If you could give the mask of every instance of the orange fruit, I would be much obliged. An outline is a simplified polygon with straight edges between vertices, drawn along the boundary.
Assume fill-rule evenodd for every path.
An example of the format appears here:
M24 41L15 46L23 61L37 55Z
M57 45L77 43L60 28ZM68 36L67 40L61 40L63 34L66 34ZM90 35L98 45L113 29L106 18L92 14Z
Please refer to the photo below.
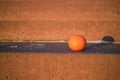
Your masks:
M80 51L84 50L86 46L86 42L85 38L81 35L74 35L70 37L68 41L68 45L71 50L76 51Z

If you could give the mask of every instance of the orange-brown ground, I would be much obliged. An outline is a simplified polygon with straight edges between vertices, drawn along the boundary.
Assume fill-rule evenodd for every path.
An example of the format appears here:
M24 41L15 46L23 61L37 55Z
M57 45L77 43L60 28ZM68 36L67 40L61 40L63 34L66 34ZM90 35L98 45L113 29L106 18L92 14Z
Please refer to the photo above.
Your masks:
M120 32L120 13L119 15L120 4L119 6L120 1L118 0L70 0L63 0L65 1L57 0L29 0L11 0L1 0L0 3L0 40L66 40L73 34L81 34L85 36L85 37L88 41L99 40L108 35L113 37L116 41L120 41L120 36L119 38Z
M119 70L120 64L120 55L112 55L114 54L109 55L105 55L87 54L61 54L50 54L48 53L44 54L32 53L28 54L24 53L23 54L15 53L5 53L1 53L0 56L0 80L119 80L120 78L119 73L120 75L120 68Z
M84 35L87 40L90 41L99 40L108 35L113 37L116 41L120 42L120 1L118 0L39 0L0 0L0 41L11 40L26 40L30 41L37 40L66 40L73 34L80 34ZM20 53L22 54L16 53L6 53L0 52L0 80L120 80L120 55L114 54L79 54L62 54L64 53L58 54L49 54L49 52L44 54L32 53Z
M76 34L82 34L86 39L88 41L100 40L105 36L112 36L115 40L116 41L120 41L120 36L119 38L120 32L120 23L116 22L83 22L85 21L81 22L82 21L76 22L58 22L60 21L56 22L57 21L49 22L50 21L46 22L18 22L20 21L16 22L10 22L6 21L8 22L0 22L1 23L0 30L0 40L26 40L30 41L35 40L67 40L71 35Z

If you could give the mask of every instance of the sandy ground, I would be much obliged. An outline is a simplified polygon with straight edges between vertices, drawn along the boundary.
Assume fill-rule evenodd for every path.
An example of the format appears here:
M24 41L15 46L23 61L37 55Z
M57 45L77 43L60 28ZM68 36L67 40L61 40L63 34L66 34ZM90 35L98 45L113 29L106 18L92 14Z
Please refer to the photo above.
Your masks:
M119 70L120 64L120 48L119 50L120 44L99 44L101 43L93 44L87 44L86 48L84 51L80 52L74 52L69 49L67 45L67 43L53 43L49 42L51 43L0 43L0 80L45 80L119 80L120 78L119 73L120 75L120 68Z
M112 54L110 55L106 55L88 54L79 54L75 53L71 54L59 54L55 53L53 54L45 53L47 54L30 53L28 54L24 53L18 54L20 53L0 53L0 80L120 80L120 75L119 77L120 72L120 68L119 70L120 64L120 55L116 55Z
M79 34L83 35L86 39L87 41L91 41L100 40L104 37L106 36L110 36L114 38L115 40L119 42L120 40L120 36L119 38L120 32L120 25L119 21L117 22L104 22L82 21L74 21L76 22L68 21L67 22L61 21L44 21L39 22L29 21L31 22L23 21L18 22L20 21L15 22L11 21L5 21L1 22L0 23L0 40L26 40L30 41L39 40L68 40L69 37L74 34Z
M81 34L85 36L85 37L88 41L99 40L103 38L105 36L112 36L116 41L120 41L120 36L119 38L120 32L120 13L119 15L120 4L119 6L120 1L118 0L90 0L92 1L86 0L63 0L65 1L57 0L39 0L29 0L31 1L25 0L0 0L0 40L48 40L67 40L71 35L76 34Z
M71 35L76 34L80 34L84 35L87 41L91 41L100 40L104 37L107 36L111 36L116 41L120 42L120 36L119 38L120 32L120 1L118 0L63 0L9 0L0 0L0 41L15 41L13 40L22 41L22 40L29 41L46 41L46 40L50 41L59 40L57 41L63 40L67 40ZM93 52L88 52L84 54L84 53L80 52L78 53L69 51L64 53L61 51L59 55L58 52L51 53L49 52L42 53L44 52L35 53L37 52L26 52L28 53L23 52L19 53L20 52L0 52L0 80L120 80L120 55L116 53L116 49L114 52L110 51L110 53L106 54L103 53L97 54ZM14 48L17 46L10 46L10 48ZM65 48L65 51L69 49ZM62 46L58 48L59 50ZM110 45L108 48L110 48L111 49ZM51 51L51 48L50 50L47 51Z

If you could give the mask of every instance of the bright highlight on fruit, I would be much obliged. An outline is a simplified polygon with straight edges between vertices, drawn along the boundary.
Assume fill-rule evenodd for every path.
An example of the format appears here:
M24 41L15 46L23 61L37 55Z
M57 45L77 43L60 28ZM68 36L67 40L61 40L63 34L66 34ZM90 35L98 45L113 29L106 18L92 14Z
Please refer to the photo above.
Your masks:
M68 45L71 50L76 51L81 51L85 49L86 45L86 41L84 37L85 36L79 35L74 35L70 37L68 41Z

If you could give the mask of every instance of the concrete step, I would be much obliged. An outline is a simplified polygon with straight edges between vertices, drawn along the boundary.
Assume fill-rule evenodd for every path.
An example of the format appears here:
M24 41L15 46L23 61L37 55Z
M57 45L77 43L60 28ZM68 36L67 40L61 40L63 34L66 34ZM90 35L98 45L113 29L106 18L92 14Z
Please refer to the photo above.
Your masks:
M120 36L119 38L120 32L120 22L118 21L0 21L0 40L67 40L71 35L76 34L80 34L84 35L87 40L89 41L100 40L105 36L112 36L115 40L116 41L120 41Z
M96 20L94 21L108 20L106 21L118 20L116 21L120 20L120 8L119 1L117 0L111 1L113 0L107 1L103 0L99 1L93 0L90 2L87 0L86 1L82 0L81 1L77 0L73 1L74 0L67 1L69 0L63 1L59 0L57 1L53 0L49 1L50 0L42 1L18 1L15 0L11 1L0 1L0 11L1 9L0 16L0 20Z

